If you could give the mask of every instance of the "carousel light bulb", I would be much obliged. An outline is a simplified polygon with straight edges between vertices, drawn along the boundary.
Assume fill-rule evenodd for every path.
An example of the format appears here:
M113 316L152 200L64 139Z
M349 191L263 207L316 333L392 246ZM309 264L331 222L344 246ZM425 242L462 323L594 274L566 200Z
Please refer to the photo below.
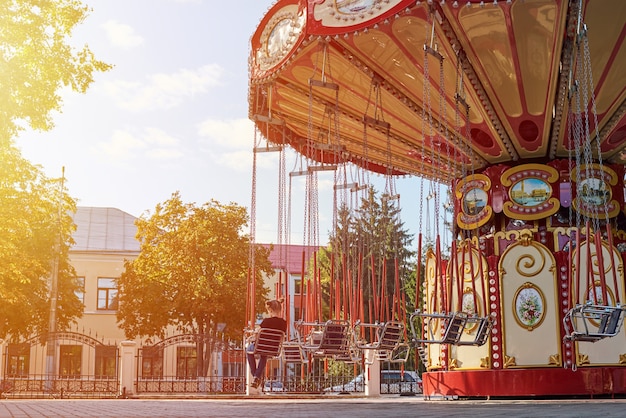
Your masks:
M458 8L459 4L458 6L458 1L456 0L453 2L453 6L454 8Z

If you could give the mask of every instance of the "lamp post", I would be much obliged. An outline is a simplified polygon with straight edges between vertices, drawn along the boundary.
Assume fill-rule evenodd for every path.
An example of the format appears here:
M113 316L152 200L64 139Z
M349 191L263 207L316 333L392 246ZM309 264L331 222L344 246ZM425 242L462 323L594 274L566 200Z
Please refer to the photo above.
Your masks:
M51 275L50 286L50 307L48 331L46 350L46 370L47 390L52 389L51 385L56 369L56 346L55 348L56 339L55 335L56 331L56 315L58 295L58 282L59 256L61 248L61 215L64 184L64 167L62 167L62 174L59 195L57 219L57 228L54 247L54 256Z

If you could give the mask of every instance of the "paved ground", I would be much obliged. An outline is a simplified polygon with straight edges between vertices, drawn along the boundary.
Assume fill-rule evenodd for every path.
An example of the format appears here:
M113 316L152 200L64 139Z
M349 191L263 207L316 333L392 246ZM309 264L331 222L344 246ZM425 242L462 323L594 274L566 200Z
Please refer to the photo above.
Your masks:
M307 417L317 418L330 417L334 418L353 417L418 417L422 418L457 417L566 417L626 417L626 400L526 400L496 401L436 400L427 401L419 397L382 397L377 399L329 397L315 399L268 395L255 398L164 400L0 400L0 417L81 417L116 418L149 417L153 418L168 417L238 417L282 418Z

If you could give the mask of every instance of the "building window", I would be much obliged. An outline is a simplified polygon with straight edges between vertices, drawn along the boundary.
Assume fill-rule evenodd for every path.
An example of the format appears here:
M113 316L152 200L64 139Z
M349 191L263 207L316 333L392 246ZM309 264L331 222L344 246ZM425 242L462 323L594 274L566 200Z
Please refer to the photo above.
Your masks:
M115 283L115 279L111 278L98 278L98 295L97 310L116 310L118 307L117 288Z
M76 279L78 286L79 287L75 290L75 294L82 304L84 305L85 299L84 300L85 294L85 278L83 277L77 277Z
M95 374L97 378L109 378L117 376L117 346L103 346L95 346Z
M142 369L142 378L163 378L163 350L158 348L147 347L142 349L142 361L141 365Z
M59 374L64 377L74 377L72 378L80 377L81 373L82 353L82 345L60 345L60 355Z
M25 343L19 344L9 344L8 349L8 360L6 373L8 377L24 377L28 376L30 359L30 345Z
M189 346L182 346L177 348L177 379L197 378L197 361L196 348Z
M298 279L294 279L294 294L298 295L301 294L302 281L299 277Z

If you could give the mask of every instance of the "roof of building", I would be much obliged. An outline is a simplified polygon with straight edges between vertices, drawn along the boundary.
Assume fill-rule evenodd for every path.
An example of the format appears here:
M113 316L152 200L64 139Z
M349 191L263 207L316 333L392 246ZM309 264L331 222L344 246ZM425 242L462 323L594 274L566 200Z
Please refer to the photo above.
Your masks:
M75 243L72 247L72 251L139 251L140 247L139 242L136 238L137 228L134 222L137 218L127 213L115 208L89 207L82 207L78 206L73 218L77 228L73 235Z
M321 247L313 246L299 245L273 244L273 249L270 253L269 259L275 269L282 269L287 271L291 274L302 274L302 264L303 252L305 259L305 271L308 266L309 258ZM269 249L270 244L262 244L260 244Z

